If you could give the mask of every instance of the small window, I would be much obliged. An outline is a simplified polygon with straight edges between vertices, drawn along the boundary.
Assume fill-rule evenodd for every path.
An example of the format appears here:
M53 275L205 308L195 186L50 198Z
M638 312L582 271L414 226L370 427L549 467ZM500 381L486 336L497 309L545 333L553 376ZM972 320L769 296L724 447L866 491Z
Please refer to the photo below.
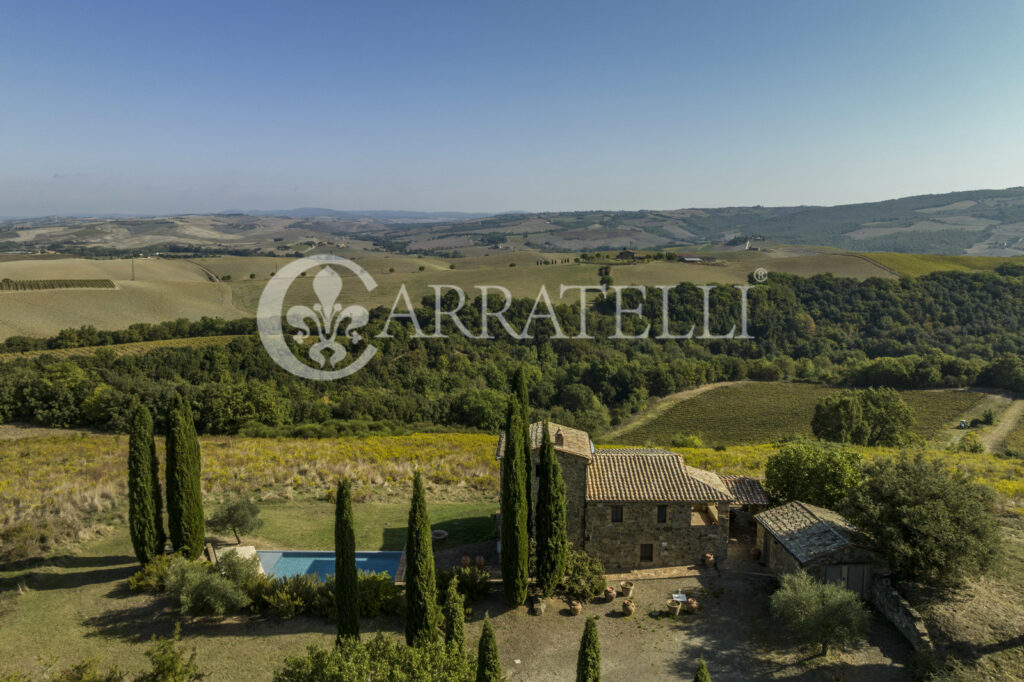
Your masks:
M653 544L641 544L640 549L640 560L644 562L653 562Z
M657 508L657 523L667 523L667 505L659 505Z
M623 510L622 506L611 506L611 518L612 522L623 522Z

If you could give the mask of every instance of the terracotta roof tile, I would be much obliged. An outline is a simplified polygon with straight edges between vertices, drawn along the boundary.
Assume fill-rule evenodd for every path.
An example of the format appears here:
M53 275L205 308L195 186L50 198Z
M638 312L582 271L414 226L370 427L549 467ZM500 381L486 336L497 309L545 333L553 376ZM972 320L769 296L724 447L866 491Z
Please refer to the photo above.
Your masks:
M672 452L650 449L612 449L597 451L591 460L587 473L587 499L595 501L635 501L668 502L678 501L707 502L729 501L730 497L724 485L714 473L687 467L682 456Z
M587 432L554 423L549 421L549 435L556 450L589 458L592 453L592 444ZM531 448L536 450L540 447L542 439L542 422L535 422L530 425ZM506 432L502 431L499 437L496 453L498 460L503 457ZM559 434L561 434L561 443L559 443Z
M759 480L749 477L733 475L720 475L721 479L737 504L746 505L769 505L769 500Z
M753 517L759 523L772 535L802 564L820 555L851 544L858 532L842 516L833 511L805 503L794 501L782 506L767 510Z

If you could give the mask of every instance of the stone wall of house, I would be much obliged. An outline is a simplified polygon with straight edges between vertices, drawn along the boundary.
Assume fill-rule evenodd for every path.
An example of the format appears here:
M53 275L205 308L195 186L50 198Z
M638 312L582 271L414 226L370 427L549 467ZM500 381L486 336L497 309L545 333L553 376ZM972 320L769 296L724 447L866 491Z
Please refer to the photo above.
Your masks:
M885 616L910 643L916 651L928 651L933 649L933 643L921 616L898 592L893 586L889 577L884 575L876 574L872 578L870 593L870 602L877 610Z
M726 557L729 528L728 503L718 503L719 519L717 524L691 525L692 504L688 503L667 503L666 523L657 523L657 503L646 502L612 503L590 501L586 505L586 534L584 546L587 553L600 559L607 569L626 570L695 564L703 561L703 555L710 551L720 558ZM641 548L642 544L651 544L653 548L653 561L641 561ZM623 521L612 522L612 509L615 505L623 508Z
M585 499L587 484L586 473L589 460L580 456L556 451L566 489L567 538L576 547L581 547L583 543L585 524ZM533 485L532 496L535 510L539 485L537 474L539 462L539 448L532 452L533 464L531 480Z
M757 537L756 544L761 549L762 559L776 576L781 576L785 574L799 570L800 566L796 559L778 541L759 524L757 524Z

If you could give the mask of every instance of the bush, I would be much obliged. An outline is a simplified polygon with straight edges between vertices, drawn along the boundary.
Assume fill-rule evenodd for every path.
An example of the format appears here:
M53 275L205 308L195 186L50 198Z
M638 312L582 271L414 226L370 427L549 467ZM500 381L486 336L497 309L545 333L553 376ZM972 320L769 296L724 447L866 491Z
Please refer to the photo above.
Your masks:
M436 682L471 682L474 678L472 662L462 653L440 641L426 643L416 647L410 647L379 635L367 642L345 637L334 647L327 649L314 645L310 646L304 656L288 657L274 676L275 682L307 682L312 679L321 682L348 682L352 680L362 680Z
M302 613L305 609L306 605L299 596L294 593L285 585L278 584L274 590L266 596L266 602L269 613L276 618L283 619L289 619Z
M867 629L868 613L855 593L835 583L818 583L804 571L783 575L780 589L771 596L770 605L773 617L781 621L787 631L802 645L817 647L823 655L833 646L843 648L855 645L863 640Z
M166 588L168 570L173 557L165 554L153 556L153 559L140 570L128 578L128 588L135 592L143 592L154 593L163 592Z
M471 604L484 599L489 593L491 588L490 573L486 568L475 566L460 566L447 571L441 571L437 573L438 593L444 593L453 578L458 578L457 589Z
M398 614L402 604L402 592L387 573L376 573L360 572L358 579L358 591L359 615L363 618L375 618L380 616Z
M581 601L585 601L602 593L606 587L606 582L604 576L604 568L600 561L581 550L573 549L570 544L567 556L565 576L560 584L560 588L567 596Z
M979 453L984 452L984 445L977 433L969 432L962 437L952 448L954 452Z
M704 447L704 444L700 437L695 435L680 435L673 438L672 445L676 447L689 448L700 448Z
M171 562L167 573L166 586L167 591L177 603L182 614L188 616L219 616L242 609L249 605L250 600L242 588L215 571L209 564L193 562L181 557L175 557Z
M862 457L854 450L831 444L826 444L800 439L776 445L779 450L769 457L765 465L765 488L774 503L781 504L796 500L833 509L843 501L850 490L860 483L862 476Z
M261 576L259 558L255 555L248 558L241 557L236 550L232 549L218 558L217 569L220 574L236 585L244 589L259 576Z

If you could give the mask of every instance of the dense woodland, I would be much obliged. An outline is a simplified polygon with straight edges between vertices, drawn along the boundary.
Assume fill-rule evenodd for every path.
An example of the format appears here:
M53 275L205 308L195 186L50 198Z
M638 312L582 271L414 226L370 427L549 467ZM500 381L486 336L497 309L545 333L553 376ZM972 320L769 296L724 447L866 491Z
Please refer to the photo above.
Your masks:
M1024 334L1024 278L1016 268L1004 266L998 273L937 273L919 278L854 280L821 275L809 278L778 274L749 291L749 340L614 340L614 300L598 300L588 311L588 330L594 340L553 339L551 322L539 319L530 326L534 339L515 340L499 332L493 340L465 339L447 320L445 339L414 339L409 320L391 321L391 338L371 338L379 354L366 368L342 381L319 383L295 378L272 363L254 332L254 320L210 320L133 326L124 331L68 330L48 340L9 338L0 350L14 351L111 345L124 342L230 334L239 336L225 345L155 349L143 355L120 355L109 349L60 361L49 357L7 359L0 375L0 421L27 421L53 426L90 426L106 430L127 431L130 396L138 395L153 412L158 430L162 430L166 403L173 393L182 392L195 408L197 429L206 433L332 435L352 430L439 426L497 430L503 422L510 378L520 362L527 366L533 415L599 432L645 406L649 399L709 382L744 379L809 381L836 385L917 388L980 385L1024 391ZM670 331L677 335L702 322L702 291L683 283L670 292ZM711 297L711 331L718 335L739 322L739 291L722 286ZM651 325L652 337L662 329L660 292L654 288L643 303L646 318L623 316L626 334ZM579 307L563 304L555 308L568 336L577 333ZM516 300L506 317L520 330L534 303L530 300ZM480 301L467 303L460 316L470 330L480 329ZM434 331L433 300L416 312L425 334ZM364 337L375 337L389 311L374 309ZM640 305L627 294L624 308Z

